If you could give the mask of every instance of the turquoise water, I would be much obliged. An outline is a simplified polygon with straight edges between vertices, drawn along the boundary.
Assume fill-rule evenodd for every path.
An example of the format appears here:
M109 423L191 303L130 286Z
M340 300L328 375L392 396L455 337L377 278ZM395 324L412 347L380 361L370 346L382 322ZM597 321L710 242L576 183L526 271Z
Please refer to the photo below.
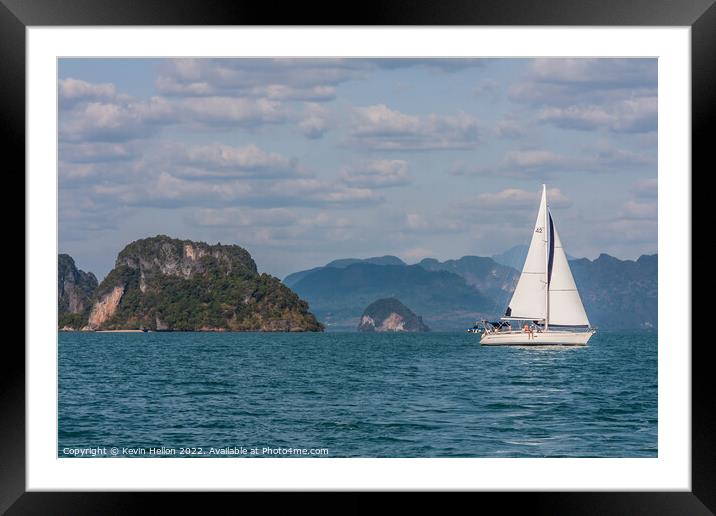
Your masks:
M308 453L336 457L657 457L657 338L655 333L598 332L584 348L479 347L477 335L462 333L390 334L332 333L312 334L211 333L59 333L59 456L256 456L304 456Z

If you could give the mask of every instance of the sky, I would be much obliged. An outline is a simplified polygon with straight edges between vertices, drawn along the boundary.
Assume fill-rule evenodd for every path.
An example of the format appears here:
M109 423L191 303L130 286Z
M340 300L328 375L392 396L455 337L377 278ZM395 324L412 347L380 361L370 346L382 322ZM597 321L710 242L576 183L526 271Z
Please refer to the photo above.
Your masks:
M70 59L59 60L59 249L72 256L81 269L94 272L100 280L112 269L118 252L131 241L159 234L211 243L237 244L249 250L261 271L280 277L339 258L395 255L412 264L424 258L455 259L467 255L489 256L530 241L542 185L547 184L549 205L567 254L593 259L603 252L625 260L657 252L657 59L327 59Z

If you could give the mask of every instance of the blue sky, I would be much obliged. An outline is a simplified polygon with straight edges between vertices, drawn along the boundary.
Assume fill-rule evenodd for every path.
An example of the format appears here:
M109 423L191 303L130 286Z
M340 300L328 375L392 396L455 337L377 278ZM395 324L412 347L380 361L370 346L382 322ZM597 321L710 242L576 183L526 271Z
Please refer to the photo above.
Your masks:
M185 239L238 244L250 251L261 271L280 276L339 258L395 254L411 264L429 256L444 260L470 254L487 256L529 241L541 184L547 183L552 211L568 254L595 258L602 251L627 260L657 250L657 60L650 59L61 59L59 65L59 250L73 255L79 267L103 277L113 266L117 253L132 240L162 233Z

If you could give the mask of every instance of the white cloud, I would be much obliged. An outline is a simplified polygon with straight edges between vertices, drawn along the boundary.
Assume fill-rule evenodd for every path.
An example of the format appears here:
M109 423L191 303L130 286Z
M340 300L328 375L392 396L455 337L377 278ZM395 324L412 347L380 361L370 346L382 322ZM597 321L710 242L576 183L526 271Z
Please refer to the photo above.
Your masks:
M512 101L530 105L540 109L536 120L561 128L586 131L603 130L619 133L643 133L655 131L657 127L657 59L616 59L610 58L588 59L561 59L535 59L523 79L510 88L509 97Z
M299 226L307 230L318 228L345 228L353 226L353 222L348 217L336 217L333 213L321 212L314 215L301 215L296 211L285 208L226 207L228 208L204 208L193 210L187 220L191 223L200 226L211 226L224 227L247 226L274 227Z
M87 233L108 230L116 230L124 212L123 208L114 204L98 202L82 190L68 189L62 191L58 198L58 211L63 231L62 238L87 238Z
M287 158L279 154L267 152L253 144L237 147L220 144L214 144L187 146L176 143L165 147L157 158L176 165L173 169L174 173L182 177L201 178L231 178L244 177L265 178L288 177L298 175L299 170L298 162L294 159Z
M96 195L114 200L128 205L170 207L211 205L215 203L225 203L250 196L254 190L250 184L236 181L228 182L198 182L178 178L166 172L161 172L158 176L146 178L140 184L130 183L98 184L90 189Z
M624 255L624 249L630 249L630 254L637 256L644 253L652 253L657 252L658 224L656 219L615 217L607 220L593 220L587 222L581 227L585 230L572 236L573 245L580 245L584 254L596 255L603 252L617 256ZM584 234L590 235L585 239ZM580 243L580 239L587 240Z
M551 176L554 172L569 172L591 170L593 166L593 161L585 158L575 158L544 149L509 150L502 159L495 165L474 164L468 163L463 160L455 160L448 169L449 174L457 176L466 176L475 175L513 177L538 177L543 178Z
M497 121L494 127L494 132L499 138L510 139L516 139L526 135L526 129L524 123L512 118L504 118Z
M657 100L656 96L651 96L624 100L607 105L600 106L592 105L573 105L565 108L557 107L544 108L538 115L538 121L549 123L561 128L584 130L606 129L616 132L645 132L656 130L657 118Z
M325 244L326 239L333 242L351 239L351 230L354 226L353 221L346 217L339 217L334 213L322 211L314 214L306 214L307 208L290 209L282 208L260 208L243 206L242 207L204 208L192 210L185 216L185 223L201 228L203 232L210 231L217 235L222 234L222 239L231 234L240 235L241 242L245 244L252 243L285 248L301 245L305 246L307 242Z
M442 234L460 231L465 228L466 224L465 220L458 217L449 216L452 214L439 213L427 215L422 213L412 212L404 214L404 223L397 229L403 233L423 233Z
M656 59L576 58L538 58L533 61L530 70L530 74L537 82L579 86L590 89L602 89L607 88L618 89L653 86L657 79Z
M593 170L607 170L624 171L639 168L652 168L656 174L656 148L651 148L646 151L637 152L620 148L608 142L604 142L591 149L585 149L590 156L593 156L594 163Z
M232 207L226 208L204 208L192 211L188 219L190 223L200 226L228 227L247 226L256 226L267 227L276 226L281 227L292 224L297 220L297 215L288 209L282 208L272 208L262 209L258 208Z
M657 85L657 59L581 58L574 59L564 58L533 59L521 82L512 85L509 91L509 97L514 101L524 103L558 105L565 106L597 100L604 101L624 99L637 95L649 95L654 93Z
M347 205L356 204L360 205L381 203L385 200L381 195L368 188L344 188L340 189L333 189L322 192L318 192L313 195L315 199L326 203Z
M263 98L257 99L251 99L231 97L203 97L199 98L186 98L175 102L183 117L184 122L220 126L235 126L254 127L262 124L273 123L278 123L286 121L288 114L281 103Z
M158 90L165 95L193 96L240 95L244 97L261 97L279 100L297 100L326 101L335 99L335 86L341 82L362 77L365 72L365 67L349 61L333 59L265 59L177 59L165 61L155 84Z
M307 175L297 160L277 153L264 150L252 143L238 147L222 144L188 145L177 142L152 145L147 145L136 142L123 143L105 142L71 143L64 142L60 146L59 174L61 187L93 182L105 186L136 184L138 191L144 190L163 173L175 179L190 180L195 183L195 192L198 196L212 192L221 193L221 184L209 189L197 183L204 181L208 184L239 180L252 181L275 180L285 178L301 178ZM187 194L192 189L187 185Z
M160 76L155 80L155 85L158 91L163 94L169 96L177 95L182 96L184 95L189 96L197 95L195 96L211 95L216 93L216 91L207 81L196 81L184 83L177 81L172 77Z
M496 164L470 163L463 160L454 160L447 169L448 174L456 176L487 176L546 179L557 173L572 173L587 172L596 173L621 172L651 168L655 169L656 162L652 152L635 152L619 148L610 143L604 142L594 146L582 149L579 155L569 156L546 149L522 149L508 151Z
M127 143L101 142L87 142L83 143L61 143L59 153L61 161L76 163L90 163L119 161L123 161L135 158L137 155L137 150Z
M151 126L144 124L136 112L128 106L124 106L112 103L90 102L70 111L65 111L60 114L59 131L60 140L80 142L93 141L124 141L148 136L152 130Z
M346 228L354 226L354 222L350 218L337 216L333 213L325 212L320 212L314 216L306 217L300 219L299 224L308 228Z
M478 121L473 117L463 114L448 116L431 114L424 116L407 115L389 108L383 104L354 108L354 115L350 129L349 145L361 148L386 151L467 149L474 148L478 142Z
M336 89L332 86L319 85L303 88L292 88L286 85L275 84L264 87L258 87L251 90L254 95L260 94L270 99L285 101L326 101L335 99L336 95Z
M58 172L60 184L60 187L66 187L72 183L81 182L98 174L99 167L94 163L75 163L69 164L61 160L58 165Z
M421 120L416 116L410 116L390 109L384 104L365 107L359 107L354 110L357 116L356 124L353 128L354 134L366 134L370 135L377 134L393 135L412 134L421 130Z
M173 172L155 169L152 162L143 162L132 174L122 175L120 170L115 170L115 177L107 175L104 182L93 181L88 188L88 194L106 202L110 201L126 205L174 208L193 206L203 208L223 207L237 202L248 207L268 207L277 208L293 206L307 206L360 207L384 202L383 196L368 188L357 188L327 183L311 177L297 178L278 178L270 182L266 182L253 176L237 178L204 176L201 182L172 166L165 167Z
M59 127L60 140L74 142L100 141L109 142L127 141L145 138L157 132L160 127L175 124L182 124L220 128L242 127L251 130L266 124L274 124L286 122L292 114L279 102L263 98L208 97L174 98L154 96L142 101L126 97L116 96L110 99L99 101L83 99L60 112Z
M658 179L654 177L654 178L643 179L636 182L632 187L632 191L637 197L642 198L657 198L658 194Z
M474 90L474 95L478 97L485 97L489 98L492 102L496 101L499 97L502 91L500 83L492 79L482 79L478 84Z
M551 167L561 167L570 159L548 150L521 150L519 151L511 151L507 153L503 161L504 168L514 168L527 169L538 168L546 166Z
M340 174L341 180L350 186L369 188L379 188L405 185L409 183L410 179L408 171L408 163L403 160L367 160L343 168Z
M305 136L310 139L317 139L322 137L328 130L327 111L325 108L315 103L306 103L304 109L304 114L302 119L299 123L299 128L304 135Z
M77 79L71 78L58 80L58 91L60 106L64 108L74 105L76 103L86 101L95 101L110 100L114 98L116 94L116 89L114 85L110 83L92 83Z
M416 213L406 213L406 226L410 229L414 230L418 230L429 229L430 225L420 214Z
M541 197L541 192L528 191L515 188L508 188L499 192L489 193L483 193L477 196L477 207L495 210L536 209ZM548 202L551 207L568 207L572 204L569 198L565 195L557 188L552 188L547 190Z
M620 215L621 218L627 220L637 220L641 219L656 220L657 216L657 202L644 202L632 200L628 200L624 205Z
M284 101L304 101L323 102L335 100L337 86L348 81L365 79L372 73L381 69L386 70L409 67L423 67L444 72L455 71L469 67L482 66L482 61L474 59L413 59L307 58L273 58L213 59L171 59L164 61L154 85L161 94L173 96L210 96L239 95L243 97L259 97Z

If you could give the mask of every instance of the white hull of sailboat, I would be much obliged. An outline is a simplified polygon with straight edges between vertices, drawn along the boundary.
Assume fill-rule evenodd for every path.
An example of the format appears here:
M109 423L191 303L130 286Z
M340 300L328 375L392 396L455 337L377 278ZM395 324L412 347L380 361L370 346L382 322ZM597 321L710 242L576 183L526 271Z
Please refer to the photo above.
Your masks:
M532 338L528 333L522 332L495 332L483 333L480 340L480 345L485 345L498 346L502 345L509 346L585 346L594 333L594 331L548 331L534 332Z

